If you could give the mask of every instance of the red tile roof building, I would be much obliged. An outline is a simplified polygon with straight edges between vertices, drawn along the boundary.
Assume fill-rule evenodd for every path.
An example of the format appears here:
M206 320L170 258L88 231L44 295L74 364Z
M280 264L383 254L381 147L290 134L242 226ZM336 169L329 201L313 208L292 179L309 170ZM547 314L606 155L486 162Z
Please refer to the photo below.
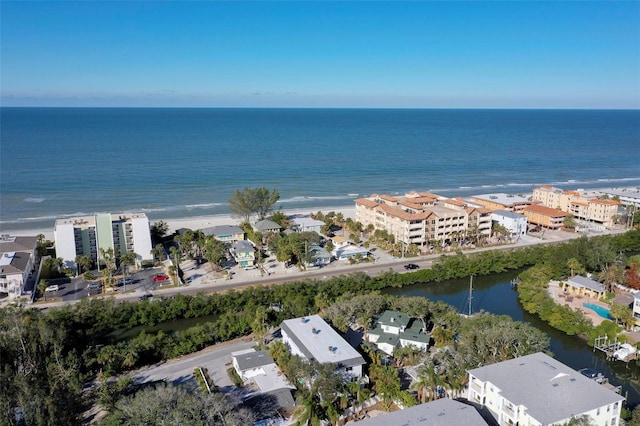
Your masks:
M464 200L447 198L428 193L418 193L414 191L402 196L395 196L373 194L369 197L355 200L355 220L362 223L365 228L371 223L376 230L384 230L395 237L396 241L421 246L427 245L432 241L447 242L463 235L474 234L490 236L491 232L491 211L484 208L478 208L469 205Z
M561 210L572 215L577 219L599 224L608 227L613 226L615 217L618 213L618 208L620 203L616 200L604 200L587 196L577 191L568 190L564 191L558 188L547 186L542 186L533 189L533 200L540 202L544 206L556 209Z

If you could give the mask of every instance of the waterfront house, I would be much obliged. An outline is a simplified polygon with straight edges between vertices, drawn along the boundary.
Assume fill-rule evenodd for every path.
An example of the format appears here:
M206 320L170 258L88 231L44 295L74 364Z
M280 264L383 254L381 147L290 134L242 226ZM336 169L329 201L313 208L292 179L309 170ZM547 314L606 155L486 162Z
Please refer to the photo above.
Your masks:
M149 221L146 215L142 213L129 213L117 214L103 213L89 216L58 219L55 224L54 233L56 251L56 255L64 260L64 267L76 270L75 258L80 255L87 255L94 263L98 261L100 249L107 251L111 249L118 254L135 253L137 257L136 262L154 260L151 254L152 246Z
M229 248L234 243L238 241L245 240L245 232L240 227L233 225L221 225L219 226L209 227L201 230L205 236L212 236L218 240L224 242Z
M6 234L0 235L0 292L7 293L10 299L18 297L24 292L25 285L35 272L36 257L37 237L33 236L13 236Z
M250 241L244 240L241 240L233 242L231 247L230 252L237 264L241 267L245 268L249 268L255 266L256 260L256 249Z
M467 391L467 399L487 409L499 425L553 425L566 424L573 418L588 416L592 425L607 426L618 426L624 397L588 378L544 353L541 352L470 370Z
M281 324L281 329L283 341L289 348L292 354L310 360L315 360L322 364L328 363L335 364L337 369L342 372L346 380L359 379L363 373L362 368L365 362L362 356L326 322L318 315L309 316L285 320Z
M257 222L252 226L254 231L262 233L279 233L281 229L280 225L273 221L268 219L264 219Z
M291 219L292 229L298 232L315 232L320 234L322 227L326 224L322 221L313 219L309 217L295 217Z
M424 332L423 327L423 322L419 319L413 319L401 312L388 310L381 315L376 319L374 328L368 331L366 335L366 340L376 345L377 348L390 355L391 355L396 348L402 348L412 346L422 351L427 351L430 339L430 335Z
M603 284L585 277L577 275L569 278L564 282L566 291L571 295L590 297L598 299L605 296L606 290Z

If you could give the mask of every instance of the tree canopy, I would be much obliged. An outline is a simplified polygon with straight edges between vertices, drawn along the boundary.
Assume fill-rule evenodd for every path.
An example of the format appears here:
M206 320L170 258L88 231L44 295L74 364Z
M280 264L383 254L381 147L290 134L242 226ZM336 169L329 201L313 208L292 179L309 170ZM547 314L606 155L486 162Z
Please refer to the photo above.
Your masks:
M274 204L279 200L280 196L279 192L275 189L271 190L267 188L245 188L242 190L237 190L235 194L228 200L230 209L233 215L240 217L246 222L250 222L251 217L255 215L260 220L265 219L272 210Z

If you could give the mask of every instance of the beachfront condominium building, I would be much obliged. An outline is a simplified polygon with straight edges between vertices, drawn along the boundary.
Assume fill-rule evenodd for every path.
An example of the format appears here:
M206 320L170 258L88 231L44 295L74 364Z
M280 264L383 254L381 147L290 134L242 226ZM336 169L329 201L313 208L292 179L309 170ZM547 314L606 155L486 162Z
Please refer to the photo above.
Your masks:
M474 206L460 198L445 198L434 194L419 192L412 192L401 196L395 196L374 194L369 197L355 200L355 220L361 223L365 228L371 224L377 230L384 230L394 237L397 242L422 246L437 242L441 244L451 242L466 236L488 237L491 233L491 210L487 208Z
M319 315L310 316L286 320L281 323L281 330L283 341L289 348L292 354L310 360L314 360L322 364L327 363L335 364L337 369L342 373L347 380L359 379L362 375L362 367L365 363L363 357L327 323Z
M502 210L520 213L527 207L533 203L530 197L525 197L521 195L502 193L491 193L489 194L474 195L470 197L471 201L487 208L493 211Z
M529 224L538 227L545 228L551 230L560 230L564 225L564 220L570 214L560 210L540 205L532 204L523 210L523 213L527 218Z
M7 293L10 299L18 297L24 292L25 285L35 272L37 237L33 236L13 236L6 234L0 235L0 292Z
M618 213L620 201L611 199L603 199L588 196L584 193L577 191L564 190L550 186L542 186L533 189L533 200L538 202L547 207L557 209L570 214L577 219L595 223L603 226L610 227L614 225L614 219Z
M116 214L105 213L88 216L56 220L54 232L56 251L56 255L64 260L65 266L76 270L75 258L80 255L86 255L94 262L98 261L100 249L107 251L111 248L116 256L131 252L135 253L138 262L153 259L151 252L152 247L149 221L146 215L142 213L132 213Z
M467 399L488 409L499 425L567 425L570 420L588 416L591 425L618 426L624 397L543 353L537 353L477 368L469 371Z

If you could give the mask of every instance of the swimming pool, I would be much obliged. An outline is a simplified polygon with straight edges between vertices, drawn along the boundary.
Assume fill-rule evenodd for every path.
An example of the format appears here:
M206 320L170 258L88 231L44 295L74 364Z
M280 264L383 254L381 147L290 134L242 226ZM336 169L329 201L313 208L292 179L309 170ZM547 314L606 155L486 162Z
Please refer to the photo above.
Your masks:
M606 319L613 320L614 318L610 315L610 311L607 309L601 306L590 303L583 303L583 306L595 312L601 317Z

